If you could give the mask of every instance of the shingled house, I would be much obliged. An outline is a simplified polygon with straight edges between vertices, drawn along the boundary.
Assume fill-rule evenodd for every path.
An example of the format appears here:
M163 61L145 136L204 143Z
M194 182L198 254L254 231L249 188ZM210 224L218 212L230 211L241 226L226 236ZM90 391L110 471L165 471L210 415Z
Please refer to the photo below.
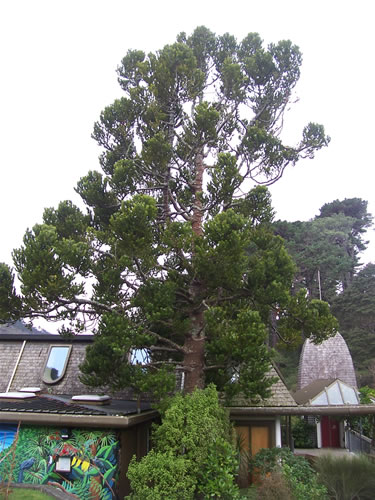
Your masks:
M345 409L362 410L358 396L356 376L351 355L347 345L340 333L336 333L336 335L319 344L313 344L308 338L305 342L301 351L298 376L298 391L293 395L298 404L309 408L323 406L336 412L341 408L342 412L338 418L338 414L326 414L306 419L316 424L316 444L318 448L332 447L343 448L348 448L348 433L345 429L345 420L344 415Z
M128 463L135 453L139 458L148 452L151 423L159 417L146 400L139 407L128 390L114 395L90 390L79 381L79 365L84 359L86 347L93 341L93 335L81 335L68 339L60 336L9 327L0 327L0 478L5 478L11 469L15 481L26 483L52 484L81 498L103 499L110 500L123 497L130 491L126 473ZM265 400L251 401L238 397L229 409L231 418L246 450L253 455L261 448L290 445L290 416L300 414L324 415L332 413L332 408L325 406L298 405L290 394L276 368L272 366L267 376L274 378L270 397ZM340 415L353 412L353 405L343 406ZM17 439L17 447L11 446Z
M57 335L33 333L14 327L0 327L0 477L5 478L13 469L13 480L24 483L51 484L81 498L106 499L122 498L129 493L129 484L125 474L129 461L135 453L139 458L148 451L150 425L158 416L146 401L140 404L130 398L130 394L126 392L113 396L100 394L87 388L79 381L79 364L84 360L86 347L94 340L90 334L67 339ZM15 454L11 445L16 439L17 443Z
M126 475L127 466L133 454L141 456L148 451L149 432L152 421L157 418L157 412L151 410L148 402L141 403L141 412L137 413L137 404L126 391L110 398L91 391L79 381L79 365L84 359L86 347L93 341L93 335L81 335L69 338L12 327L0 327L0 432L9 437L3 441L9 445L0 449L0 474L2 478L9 461L6 456L16 432L16 426L20 423L17 449L21 449L15 470L21 470L24 461L35 459L20 477L23 482L37 482L58 483L60 487L72 493L89 492L93 498L121 498L130 491ZM291 409L297 405L274 367L267 375L274 378L270 399L256 402L238 398L230 408L230 414L238 432L245 440L245 446L252 455L262 448L282 445L281 419L277 413L278 409ZM43 442L44 456L35 456L35 448L30 443ZM64 460L66 471L60 469Z
M254 456L260 449L285 446L291 446L291 415L297 406L297 404L289 392L277 367L272 366L266 376L273 379L273 383L270 389L271 395L266 399L261 399L253 401L243 397L237 397L229 408L231 420L233 421L238 436L238 440L241 450L247 455ZM239 483L241 487L247 487L251 481L247 468L247 461L245 458L244 465L240 470Z

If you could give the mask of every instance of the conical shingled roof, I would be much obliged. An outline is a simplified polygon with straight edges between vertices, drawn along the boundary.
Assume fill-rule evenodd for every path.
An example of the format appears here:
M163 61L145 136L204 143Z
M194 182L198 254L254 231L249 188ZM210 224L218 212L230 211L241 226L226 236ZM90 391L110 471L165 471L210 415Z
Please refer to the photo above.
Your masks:
M304 343L300 357L298 377L298 390L319 379L339 379L353 387L357 387L357 383L352 358L346 342L339 332L334 336L317 345L312 343L308 338Z

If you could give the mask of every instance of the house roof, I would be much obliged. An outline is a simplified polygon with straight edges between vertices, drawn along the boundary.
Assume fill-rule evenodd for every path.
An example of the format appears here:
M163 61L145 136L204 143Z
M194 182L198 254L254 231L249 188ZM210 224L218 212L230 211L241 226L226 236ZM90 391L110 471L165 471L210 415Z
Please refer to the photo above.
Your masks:
M12 324L0 324L0 334L13 334L11 335L18 334L31 336L29 335L35 335L48 334L47 330L42 329L38 329L31 327L26 326L26 324L21 321L17 321Z
M329 386L335 379L319 379L312 382L295 393L294 394L294 398L298 404L302 404L303 405L307 403L317 395L323 391L325 387Z
M357 387L355 372L351 355L347 345L340 333L336 333L336 336L331 337L319 344L314 344L308 339L304 342L300 358L298 376L298 389L301 389L316 380L323 379L339 379L351 386Z
M266 378L272 378L276 379L270 388L271 394L267 399L250 400L243 396L238 396L232 401L231 407L240 407L238 406L247 407L294 407L298 405L290 393L285 384L280 373L275 366L272 366L266 375Z
M61 396L39 395L33 398L22 400L0 399L0 421L7 422L20 421L24 423L34 423L49 425L57 424L71 426L100 427L109 427L120 428L129 427L143 421L155 418L158 414L156 411L152 410L148 402L140 402L140 413L137 409L137 402L125 400L112 400L106 407L91 405L77 404L71 401L70 395Z
M293 395L298 404L320 405L325 404L332 406L333 405L345 405L349 404L354 405L359 404L358 392L357 389L338 379L330 380L321 379L313 382L307 386L301 389Z

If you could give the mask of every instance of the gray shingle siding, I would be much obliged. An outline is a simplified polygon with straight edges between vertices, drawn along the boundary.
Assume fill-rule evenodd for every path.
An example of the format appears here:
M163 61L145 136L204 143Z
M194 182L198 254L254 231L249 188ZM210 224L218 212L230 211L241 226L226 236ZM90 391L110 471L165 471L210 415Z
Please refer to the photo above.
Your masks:
M39 387L43 390L52 394L80 394L94 391L88 388L80 382L78 377L80 364L84 360L87 343L72 342L72 349L65 374L61 381L56 384L46 384L42 381L42 377L50 345L54 342L32 342L31 338L30 341L27 341L9 391L16 391L24 387L31 386L35 386ZM2 341L0 352L0 392L5 392L22 346L23 342ZM64 345L60 340L58 345ZM67 341L65 345L71 345Z
M240 406L249 407L253 406L272 407L284 407L297 406L296 402L290 393L280 376L277 372L273 366L272 366L266 375L266 378L271 378L271 377L276 379L272 385L270 389L271 394L269 398L262 400L251 401L247 398L242 395L240 395L234 398L230 405L231 407Z
M339 332L335 336L330 338L318 345L313 344L310 340L306 340L303 346L300 358L298 377L298 389L301 389L317 379L339 379L354 387L357 387L355 372L350 352L344 339Z

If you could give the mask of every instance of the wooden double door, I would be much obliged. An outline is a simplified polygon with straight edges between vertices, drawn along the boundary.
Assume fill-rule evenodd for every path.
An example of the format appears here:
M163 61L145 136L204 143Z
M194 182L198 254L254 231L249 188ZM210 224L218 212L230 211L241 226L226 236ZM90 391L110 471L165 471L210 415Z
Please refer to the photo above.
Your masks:
M239 477L239 486L243 488L247 487L254 480L248 472L248 460L250 456L254 456L260 449L271 447L271 429L270 425L240 425L235 427L237 434L241 453L241 457Z

